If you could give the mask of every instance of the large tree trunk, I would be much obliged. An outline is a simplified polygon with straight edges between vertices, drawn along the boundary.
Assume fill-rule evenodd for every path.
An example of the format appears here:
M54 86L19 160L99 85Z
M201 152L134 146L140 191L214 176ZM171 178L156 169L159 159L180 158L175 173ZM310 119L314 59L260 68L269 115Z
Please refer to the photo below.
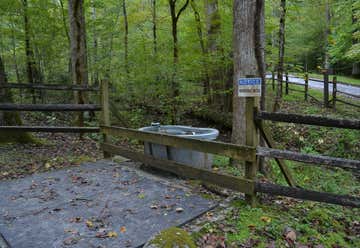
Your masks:
M257 32L263 32L263 23L263 10L257 8L257 4L263 4L263 0L234 0L233 17L234 15L233 36L234 63L233 94L233 115L232 138L232 143L241 145L245 145L247 141L246 131L251 120L247 120L246 112L247 104L249 104L246 97L238 97L238 79L250 76L262 76L261 68L263 62L258 60L261 59L258 55L263 53L264 41L263 34ZM258 11L260 12L260 19L255 17L259 15ZM260 52L255 50L260 49ZM262 40L256 40L260 38Z
M203 84L203 95L207 102L207 103L211 103L210 90L210 81L208 68L207 57L207 53L204 40L203 35L201 20L200 13L199 13L196 5L195 0L191 0L191 5L193 12L194 10L194 15L196 24L197 32L199 39L200 46L202 54L202 61L204 73Z
M86 38L85 23L85 19L83 5L83 0L69 0L69 6L70 34L71 51L72 79L73 84L88 85L88 78L87 57ZM79 104L85 104L85 93L80 91L75 93L75 102ZM78 113L77 122L79 126L84 126L84 120L83 113Z
M284 67L284 63L285 43L285 32L286 4L286 0L281 0L280 9L280 14L279 35L279 55L277 73L277 79L278 79L277 83L276 96L274 106L274 111L276 111L279 109L282 96L283 77Z
M189 3L190 0L187 0L177 13L176 8L176 4L177 0L169 0L169 5L172 24L173 49L173 72L171 82L171 106L172 110L171 117L172 124L175 124L178 120L178 109L179 105L180 87L179 83L177 79L177 75L178 53L178 46L177 25L178 21L181 14L187 7Z
M1 55L0 57L0 102L7 103L12 103L13 101L11 93L9 89L2 88L1 85L8 82L6 73L5 72L5 67ZM0 129L0 143L4 142L8 142L15 141L24 143L27 142L32 142L33 140L29 134L25 133L2 131ZM17 126L22 125L22 122L19 113L15 112L4 111L0 111L0 126L12 126L16 125Z

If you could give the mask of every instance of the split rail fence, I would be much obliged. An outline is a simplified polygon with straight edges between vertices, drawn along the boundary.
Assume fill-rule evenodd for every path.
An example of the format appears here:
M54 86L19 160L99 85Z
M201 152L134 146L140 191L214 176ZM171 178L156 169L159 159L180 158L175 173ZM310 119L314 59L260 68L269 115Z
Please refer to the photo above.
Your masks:
M101 106L94 104L26 104L4 103L0 103L0 111L10 111L15 112L19 111L42 112L74 112L97 111L101 111ZM100 132L100 127L91 127L69 126L0 126L0 130L4 130L12 132L38 132L61 133L93 133ZM36 89L40 90L73 91L93 91L97 92L100 89L93 87L78 85L70 85L48 84L34 84L12 83L8 83L0 85L0 91L2 88L11 89L27 89L32 90Z
M295 198L355 207L360 207L360 197L340 195L303 189L297 186L289 170L283 160L292 160L307 163L310 167L314 164L325 165L329 167L339 167L345 169L360 170L360 161L333 157L312 155L274 149L270 133L266 126L262 123L266 120L307 124L311 125L330 126L360 130L360 120L343 120L290 114L259 112L252 108L247 108L246 114L254 123L254 128L249 130L251 136L256 135L258 129L269 147L246 146L213 141L197 140L159 133L147 132L121 127L111 126L109 103L109 86L107 81L102 81L101 86L101 106L92 104L20 104L6 103L0 104L0 111L101 111L101 127L55 127L45 126L41 127L25 126L0 126L0 130L31 132L72 132L77 133L102 131L103 139L101 146L105 157L112 155L120 155L156 168L170 172L186 178L195 179L245 193L247 201L254 206L256 202L256 196L258 192ZM185 148L202 152L216 154L229 157L238 160L245 161L246 169L244 178L219 173L214 171L196 168L169 160L161 159L111 143L111 136L120 138L122 137L179 148ZM267 157L274 158L278 163L290 187L257 181L256 176L258 165L258 157ZM32 86L28 87L40 87L47 90L57 90L86 91L99 89L78 86L40 85ZM23 86L8 84L2 87L14 88Z
M173 173L179 176L186 178L199 180L244 193L249 204L254 205L257 192L290 197L307 200L330 203L347 206L360 207L360 198L353 196L343 195L307 190L296 186L289 170L284 163L280 162L280 167L286 179L291 186L283 186L271 183L260 182L256 180L256 174L258 166L258 157L269 157L281 161L284 159L298 161L307 163L311 166L317 164L355 170L360 170L360 161L324 156L319 156L287 151L278 150L273 148L238 145L214 141L209 141L186 138L160 133L141 131L135 129L113 126L110 124L109 101L108 85L106 83L102 85L102 118L101 131L104 139L101 146L105 156L118 155L137 161L158 169ZM150 155L135 151L125 147L116 145L111 142L111 137L116 138L128 138L178 148L184 148L202 152L220 155L232 158L238 160L245 161L246 168L245 173L245 177L236 177L209 170L197 168L169 160L156 158ZM320 125L335 125L339 127L347 128L360 129L360 121L331 120L293 115L291 119L285 119L282 115L264 112L259 112L251 110L246 114L253 117L254 122L268 143L272 143L271 137L263 124L263 120L281 121ZM254 127L253 132L257 132Z
M360 108L360 105L353 102L350 102L339 98L338 95L339 94L355 99L360 100L360 96L339 90L338 87L337 77L334 75L332 82L329 82L329 76L326 74L324 74L324 80L313 79L309 79L308 73L305 73L304 80L304 84L290 81L288 73L286 71L285 75L285 79L281 82L285 84L285 94L288 95L291 91L295 92L299 92L304 94L304 101L308 101L310 98L319 104L327 107L336 108L336 102L338 102L355 107ZM309 87L309 80L318 82L324 84L323 96L323 100L319 100L314 96L310 94ZM271 81L272 79L272 85L273 91L275 88L275 81L277 82L281 81L275 77L275 73L273 71ZM329 100L329 83L333 84L332 85L332 98L333 99ZM302 90L300 89L290 88L290 85L294 85L305 88ZM281 88L282 90L282 85Z

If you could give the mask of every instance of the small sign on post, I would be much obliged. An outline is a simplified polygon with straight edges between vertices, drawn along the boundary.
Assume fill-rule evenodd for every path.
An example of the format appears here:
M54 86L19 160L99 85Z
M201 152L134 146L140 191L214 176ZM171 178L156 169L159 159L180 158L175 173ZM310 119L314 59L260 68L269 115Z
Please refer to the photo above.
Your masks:
M262 79L260 78L240 78L238 81L238 96L241 97L260 97L261 95L261 85Z

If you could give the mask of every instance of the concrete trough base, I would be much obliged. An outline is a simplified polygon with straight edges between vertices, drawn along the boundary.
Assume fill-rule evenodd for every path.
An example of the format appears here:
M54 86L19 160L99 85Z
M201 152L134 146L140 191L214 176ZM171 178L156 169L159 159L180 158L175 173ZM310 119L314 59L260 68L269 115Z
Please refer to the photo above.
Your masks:
M46 173L37 174L21 179L0 182L0 231L13 248L84 247L141 247L151 236L160 231L171 226L179 226L195 218L216 206L216 203L194 194L188 189L165 180L154 177L134 169L135 163L131 162L123 162L119 164L108 161L101 161L94 163L88 163L78 167ZM180 208L184 210L177 213L176 208Z

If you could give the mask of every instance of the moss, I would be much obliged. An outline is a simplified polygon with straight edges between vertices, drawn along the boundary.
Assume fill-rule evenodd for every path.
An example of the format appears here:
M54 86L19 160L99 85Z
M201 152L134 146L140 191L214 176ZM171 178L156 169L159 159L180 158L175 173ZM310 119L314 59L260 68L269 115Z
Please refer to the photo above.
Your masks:
M1 139L0 138L0 143L16 142L25 143L36 143L36 140L28 133L12 131L0 131L0 135ZM10 126L17 125L22 125L22 122L19 113L15 112L4 112L4 116L3 116L5 124Z
M165 230L164 230L154 237L154 238L150 243L162 248L174 248L172 247L184 248L188 247L189 248L196 248L196 246L191 236L185 231L179 228L173 227L172 227Z

